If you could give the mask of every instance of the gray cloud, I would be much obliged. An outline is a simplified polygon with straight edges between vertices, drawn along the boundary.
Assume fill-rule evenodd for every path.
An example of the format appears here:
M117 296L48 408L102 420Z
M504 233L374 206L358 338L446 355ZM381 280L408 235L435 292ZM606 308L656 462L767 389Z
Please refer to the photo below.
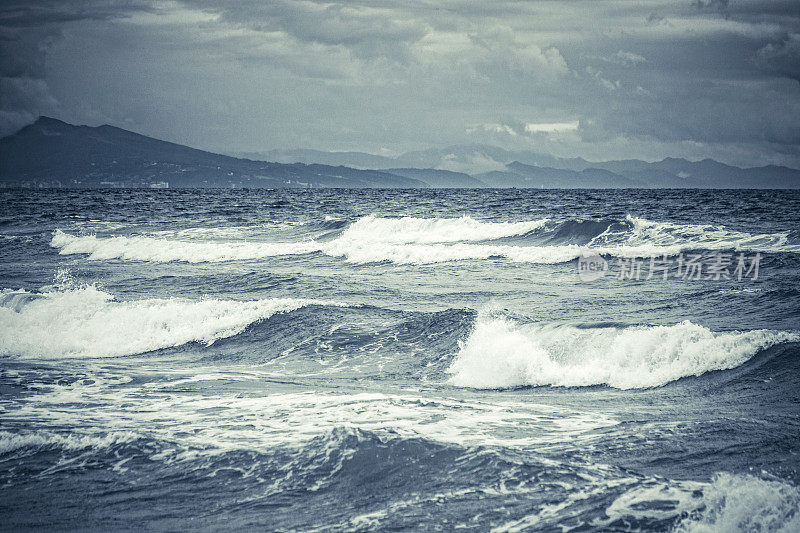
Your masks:
M11 1L3 4L0 14L0 135L7 135L35 119L38 115L47 113L56 114L60 111L58 102L51 92L46 78L46 59L49 51L60 38L64 24L85 20L106 21L126 16L135 11L155 11L150 5L138 2L71 2L49 1L17 2Z
M783 41L776 43L769 43L759 49L756 55L756 64L764 70L781 76L785 76L794 80L800 81L800 33L789 33Z
M82 20L109 20L126 16L134 12L143 10L153 12L157 11L152 2L133 0L114 0L110 1L88 0L42 0L20 1L11 0L4 2L0 15L0 26L7 28L13 27L22 28L38 27L49 24L65 23Z
M711 156L739 163L768 161L800 165L798 57L800 19L792 1L668 1L639 4L606 0L562 3L501 0L490 4L453 0L434 2L281 0L225 2L199 1L152 5L147 3L47 2L4 4L0 11L3 134L43 111L77 122L110 122L149 134L210 149L237 151L295 147L400 151L454 143L485 142L516 149L534 149L566 155L617 157ZM526 130L526 124L573 124L562 131Z
M8 134L34 119L40 110L52 109L54 101L44 80L46 51L57 36L57 30L49 29L38 29L29 31L14 27L0 27L0 97L0 135Z
M729 0L695 0L691 3L699 10L704 11L714 11L725 12L727 9L729 4Z

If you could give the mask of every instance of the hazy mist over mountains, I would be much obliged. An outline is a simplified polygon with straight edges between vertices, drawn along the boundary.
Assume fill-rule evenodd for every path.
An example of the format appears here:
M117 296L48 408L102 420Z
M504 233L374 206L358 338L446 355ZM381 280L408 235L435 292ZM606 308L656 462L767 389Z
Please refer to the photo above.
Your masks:
M746 168L733 167L710 159L694 162L685 159L669 158L654 162L635 160L592 162L579 158L564 159L528 151L511 151L484 145L462 145L406 153L392 157L356 152L326 152L310 150L294 150L239 154L243 157L216 154L152 138L108 125L96 127L76 126L48 117L40 117L36 122L0 140L0 183L5 186L90 187L250 187L254 188L307 187L389 187L408 188L431 187L604 188L800 188L800 170L777 166Z

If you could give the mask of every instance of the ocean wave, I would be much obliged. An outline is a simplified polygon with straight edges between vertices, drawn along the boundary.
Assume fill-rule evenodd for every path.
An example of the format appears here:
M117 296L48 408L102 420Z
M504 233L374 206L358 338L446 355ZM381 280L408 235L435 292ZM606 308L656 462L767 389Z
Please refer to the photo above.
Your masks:
M767 480L748 475L736 475L723 473L717 475L709 486L703 490L702 507L681 521L675 529L676 533L686 533L720 531L749 531L786 533L800 531L800 488L779 480Z
M449 369L452 384L463 387L486 389L498 389L525 386L563 386L567 387L605 385L621 389L633 389L657 387L684 377L697 376L709 371L730 369L741 365L761 350L776 344L800 341L800 334L785 331L757 330L738 332L715 332L686 320L672 326L649 326L622 328L606 327L586 329L563 325L524 325L506 317L482 313L469 337L460 344L460 350Z
M483 222L475 220L468 216L456 218L417 218L413 217L393 218L381 218L370 215L361 218L351 224L341 235L341 240L355 242L412 243L421 244L483 241L524 234L545 225L549 219L544 219L516 222Z
M86 254L93 260L117 259L162 262L217 262L264 259L279 256L321 253L355 263L391 262L397 264L431 264L456 261L504 258L513 262L553 264L567 262L589 253L626 258L678 255L689 250L769 252L800 252L800 245L788 243L788 234L747 234L707 225L684 225L646 220L629 216L623 221L571 221L553 222L547 218L520 222L480 222L469 217L451 218L419 218L407 217L394 219L366 216L355 221L329 240L308 240L289 242L264 242L207 240L203 241L177 240L147 236L75 236L56 229L50 244L63 255ZM523 245L491 242L509 238L524 239L535 234L540 244Z
M580 256L583 250L577 246L525 247L506 245L470 244L463 243L449 244L393 244L345 241L332 241L325 251L327 255L342 257L348 262L361 264L387 262L402 265L418 265L467 260L483 260L491 258L504 258L514 262L551 264L567 262Z
M409 263L445 261L464 258L480 258L485 256L487 247L468 248L461 244L462 250L448 250L441 245L425 248L418 245L472 241L483 241L527 233L544 225L547 219L519 222L480 222L469 217L428 219L408 217L394 219L365 216L350 224L340 235L330 242L307 241L285 242L204 241L178 240L148 236L125 236L99 237L95 235L75 236L56 229L51 240L51 246L59 249L61 255L86 254L93 260L121 259L160 262L184 261L194 263L261 259L284 255L298 255L319 252L332 256L342 256L353 262L375 262L396 260ZM496 250L492 255L504 255ZM369 249L374 251L370 254L364 253Z
M546 225L544 232L539 231L531 232L530 237L539 237L549 244L574 244L587 245L601 235L624 235L631 230L631 224L626 221L622 221L610 219L571 219L562 221L554 221Z
M138 236L131 237L121 236L112 237L74 236L57 230L51 241L51 247L58 248L61 255L86 254L90 260L107 260L114 259L159 262L185 262L192 263L266 259L279 256L298 255L320 252L333 257L342 257L348 262L361 264L383 262L391 262L397 264L429 264L465 260L478 260L493 257L503 257L515 262L542 263L562 263L579 257L584 249L576 245L558 246L522 246L459 243L447 244L421 244L409 243L399 244L376 241L347 239L340 237L328 242L306 241L282 243L226 242L222 241L193 242ZM644 253L649 250L629 249L626 253Z
M14 298L12 293L4 293L5 306L0 307L0 354L25 357L106 357L132 355L194 342L211 344L217 340L238 334L252 323L268 318L276 313L291 311L309 305L345 305L337 303L303 299L279 298L244 301L211 299L191 300L174 298L118 301L110 294L91 286L41 293L34 297Z
M129 443L136 440L140 437L132 432L114 432L102 435L84 435L72 433L63 434L43 431L23 433L14 433L6 431L0 431L0 456L24 449L32 448L39 449L58 449L75 451L89 449L99 449L108 448L120 444Z
M628 524L632 521L646 523L648 519L672 523L674 533L693 533L725 531L749 531L787 533L800 530L800 489L784 481L776 479L764 479L750 475L723 473L714 476L710 483L686 481L668 481L652 482L623 493L606 509L606 514L614 522Z
M387 262L403 265L419 265L458 261L500 258L519 263L544 264L556 264L571 261L586 253L625 258L638 258L674 256L696 247L685 244L590 247L577 245L527 246L457 243L449 244L402 244L336 239L326 243L311 241L288 243L196 242L191 242L143 237L118 237L98 238L94 236L72 236L62 232L54 236L51 243L62 255L87 254L91 260L117 259L159 262L187 262L191 263L265 259L279 256L300 255L318 252L334 257L342 257L348 262L359 264Z
M686 249L707 250L728 250L758 252L800 252L800 244L789 243L789 233L755 234L731 230L724 227L707 224L681 224L653 221L644 218L627 215L625 221L631 225L630 234L626 236L626 243L633 246L647 244L662 247L682 246ZM604 241L602 234L591 242L592 245ZM606 236L613 235L614 232L607 232Z
M88 254L89 259L96 260L116 259L161 262L173 262L182 261L190 263L261 259L284 255L305 254L321 250L321 244L313 241L274 243L232 241L184 241L142 236L120 236L101 238L94 235L75 236L56 229L51 240L51 246L59 249L61 255L80 254Z

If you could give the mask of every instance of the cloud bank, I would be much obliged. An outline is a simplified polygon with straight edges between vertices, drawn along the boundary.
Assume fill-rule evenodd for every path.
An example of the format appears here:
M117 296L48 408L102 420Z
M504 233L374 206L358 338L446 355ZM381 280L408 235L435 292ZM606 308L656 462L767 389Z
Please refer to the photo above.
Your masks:
M454 144L479 143L591 158L686 156L692 158L712 157L737 164L781 163L800 167L800 15L792 1L655 1L635 4L621 1L538 2L506 1L475 3L452 0L433 2L282 0L202 1L192 2L11 1L0 6L0 134L8 134L42 114L87 124L109 123L165 139L214 150L243 151L304 147L327 150L402 151Z

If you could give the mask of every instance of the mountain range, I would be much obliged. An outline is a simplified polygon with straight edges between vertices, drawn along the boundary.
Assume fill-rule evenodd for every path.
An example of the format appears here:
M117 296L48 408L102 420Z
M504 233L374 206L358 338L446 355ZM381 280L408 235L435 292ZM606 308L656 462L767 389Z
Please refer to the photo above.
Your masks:
M266 188L331 187L361 188L366 187L428 187L425 182L380 171L316 164L285 164L237 158L208 152L148 137L108 125L96 127L76 126L48 117L40 117L37 121L14 134L0 139L0 183L9 186L111 187L141 187L165 185L171 187L243 187Z
M530 151L510 151L487 145L460 145L406 153L393 157L357 152L327 152L312 150L277 150L256 153L218 154L156 139L108 125L96 127L76 126L49 117L40 117L37 121L14 134L0 139L0 186L99 187L236 187L271 188L324 187L356 188L369 187L404 188L439 187L599 188L800 188L800 170L781 166L742 168L728 165L709 159L695 162L678 158L667 158L660 161L622 160L592 162L579 158L560 158Z

